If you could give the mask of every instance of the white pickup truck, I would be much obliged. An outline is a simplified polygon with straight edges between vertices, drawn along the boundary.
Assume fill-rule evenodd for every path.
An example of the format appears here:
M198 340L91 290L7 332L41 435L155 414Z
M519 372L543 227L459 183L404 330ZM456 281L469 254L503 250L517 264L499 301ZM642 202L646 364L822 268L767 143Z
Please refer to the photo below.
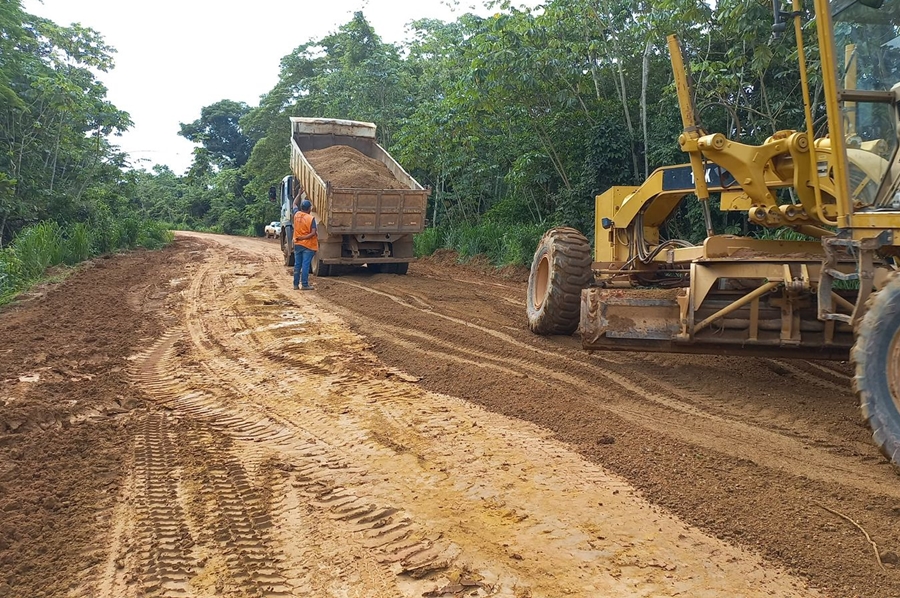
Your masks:
M265 226L264 232L266 238L280 238L282 227L281 221L274 221Z

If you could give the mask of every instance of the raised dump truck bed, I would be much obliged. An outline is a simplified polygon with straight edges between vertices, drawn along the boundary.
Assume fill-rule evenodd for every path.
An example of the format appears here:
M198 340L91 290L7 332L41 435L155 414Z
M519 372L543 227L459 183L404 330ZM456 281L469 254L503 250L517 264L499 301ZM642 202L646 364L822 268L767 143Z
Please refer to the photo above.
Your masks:
M430 192L405 171L375 140L376 125L370 123L345 120L291 117L291 176L284 179L282 186L283 213L290 214L290 203L302 192L311 200L319 229L319 249L312 273L325 277L333 273L335 265L367 265L374 270L404 274L413 258L413 235L424 230L427 199ZM286 264L293 264L291 230L286 227L282 242Z

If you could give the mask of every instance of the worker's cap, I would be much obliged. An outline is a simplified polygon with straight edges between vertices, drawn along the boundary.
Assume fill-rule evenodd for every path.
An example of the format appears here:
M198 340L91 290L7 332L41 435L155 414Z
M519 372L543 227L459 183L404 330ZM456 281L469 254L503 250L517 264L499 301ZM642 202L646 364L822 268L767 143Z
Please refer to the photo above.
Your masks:
M300 206L299 206L301 211L308 212L312 209L312 205L311 201L305 199L301 201Z

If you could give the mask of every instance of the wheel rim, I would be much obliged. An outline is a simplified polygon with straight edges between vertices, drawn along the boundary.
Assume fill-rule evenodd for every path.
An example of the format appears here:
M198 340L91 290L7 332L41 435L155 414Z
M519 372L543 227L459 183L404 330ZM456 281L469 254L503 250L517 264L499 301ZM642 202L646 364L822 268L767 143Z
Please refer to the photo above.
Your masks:
M895 406L900 412L900 328L895 334L888 352L888 361L886 365L889 391L893 400Z
M534 294L532 301L534 309L540 309L546 297L550 284L550 263L548 255L543 255L539 263L535 276Z

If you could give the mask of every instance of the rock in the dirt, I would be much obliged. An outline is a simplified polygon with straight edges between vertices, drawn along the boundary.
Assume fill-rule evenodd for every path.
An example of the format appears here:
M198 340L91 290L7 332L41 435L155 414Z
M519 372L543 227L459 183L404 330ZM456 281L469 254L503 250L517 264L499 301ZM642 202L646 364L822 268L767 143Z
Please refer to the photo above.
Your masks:
M896 565L900 562L900 558L895 552L891 551L885 551L880 554L880 558L883 564L887 564Z

